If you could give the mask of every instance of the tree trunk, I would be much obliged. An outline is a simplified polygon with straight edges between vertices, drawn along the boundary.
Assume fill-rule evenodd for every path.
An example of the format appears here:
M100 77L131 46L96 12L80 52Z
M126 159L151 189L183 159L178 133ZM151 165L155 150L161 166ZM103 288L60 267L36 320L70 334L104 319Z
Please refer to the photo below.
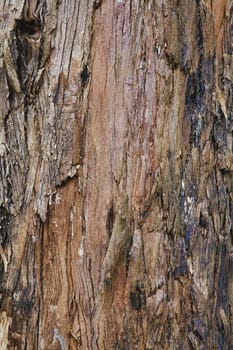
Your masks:
M3 0L0 5L0 177L0 271L1 275L0 298L0 349L81 350L232 349L233 317L233 276L232 271L233 249L233 111L232 106L233 62L233 6L231 0L102 0Z

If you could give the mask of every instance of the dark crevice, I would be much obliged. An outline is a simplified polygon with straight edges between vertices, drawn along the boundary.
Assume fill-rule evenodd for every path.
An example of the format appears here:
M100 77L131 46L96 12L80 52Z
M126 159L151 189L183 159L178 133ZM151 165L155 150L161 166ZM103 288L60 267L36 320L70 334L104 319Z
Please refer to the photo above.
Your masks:
M197 43L200 60L199 62L203 62L204 54L204 49L203 42L204 44L203 29L202 20L201 11L201 7L200 0L196 0L197 4L197 14L196 12L197 19L196 17L197 23L197 27L196 25L197 31Z
M233 155L233 130L231 133L231 152Z
M89 72L87 64L86 64L83 69L80 75L82 88L84 89L87 85L89 80L90 74L90 72Z
M109 210L108 213L106 223L106 228L109 238L111 237L113 229L113 227L115 219L115 215L113 205L112 205Z
M7 79L9 90L9 98L8 96L10 106L12 107L14 105L15 97L15 92L11 85L11 84L8 79L8 76Z
M192 73L188 75L186 87L185 104L191 113L195 111L200 112L202 108L203 104L203 99L205 91L205 88L204 83L202 79L202 75L200 67L199 67L196 72Z
M146 304L146 298L143 284L141 281L138 281L137 280L136 285L134 290L130 292L130 301L131 305L134 310L139 311L144 308L145 308Z
M11 218L11 214L7 211L5 207L1 206L0 207L0 244L4 247L9 241L9 234Z
M11 215L9 211L3 206L0 206L0 244L2 249L4 250L5 247L10 244L11 238ZM0 284L2 288L3 277L4 265L2 259L0 261L0 269L1 282Z
M58 83L57 83L53 99L53 103L56 105L58 102L60 89L61 81L61 74L60 74L58 79Z
M99 9L102 3L102 0L95 0L93 4L94 10L95 10Z
M134 237L130 236L128 242L127 241L126 254L126 276L128 276L129 267L130 263L131 255L131 250L133 243L133 238Z
M41 32L42 27L39 21L35 20L28 21L22 20L16 20L16 24L15 28L18 35L22 35L33 36L36 34Z
M21 88L25 93L31 85L30 83L33 79L33 74L36 74L40 60L42 43L42 30L43 28L39 20L35 20L27 21L22 19L20 20L16 20L15 29L15 42L14 46L15 50L14 59L16 63L16 68L18 77L20 81ZM35 51L35 45L32 46L33 39L37 43L38 47L37 51Z
M200 213L199 222L199 226L202 228L208 228L208 222L206 218L204 217L202 213Z
M174 269L172 272L172 277L176 279L179 279L180 277L187 276L189 271L186 257L185 250L186 249L187 251L186 243L184 248L184 242L182 240L179 245L178 252L176 247L174 247L174 256L176 256L176 264ZM188 244L189 246L189 241ZM177 246L177 243L176 244Z

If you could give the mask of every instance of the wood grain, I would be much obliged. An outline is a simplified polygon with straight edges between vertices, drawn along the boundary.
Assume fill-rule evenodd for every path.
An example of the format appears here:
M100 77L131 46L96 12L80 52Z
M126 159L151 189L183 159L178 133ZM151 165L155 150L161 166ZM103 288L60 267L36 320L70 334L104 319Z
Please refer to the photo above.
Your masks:
M232 211L232 173L233 167L232 144L232 10L231 1L144 1L120 0L6 1L0 3L0 256L1 289L0 294L0 349L81 350L228 349L232 347L233 258Z

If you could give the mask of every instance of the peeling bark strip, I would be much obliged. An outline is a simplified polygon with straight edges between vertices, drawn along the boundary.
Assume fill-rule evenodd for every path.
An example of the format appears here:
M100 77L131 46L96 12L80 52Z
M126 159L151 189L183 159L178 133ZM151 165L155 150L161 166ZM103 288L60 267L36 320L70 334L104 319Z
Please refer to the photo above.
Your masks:
M232 32L233 26L233 6L230 0L183 1L81 0L8 1L0 1L0 291L0 349L79 350L231 349L233 329L233 229L233 111L232 100L233 72Z

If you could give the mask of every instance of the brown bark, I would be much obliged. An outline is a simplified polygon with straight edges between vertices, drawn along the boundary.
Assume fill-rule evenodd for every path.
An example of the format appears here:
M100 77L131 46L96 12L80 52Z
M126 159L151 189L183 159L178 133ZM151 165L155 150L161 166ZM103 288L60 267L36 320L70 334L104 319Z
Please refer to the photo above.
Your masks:
M232 225L233 171L232 138L233 123L232 110L233 56L232 52L233 8L230 0L163 1L145 0L73 0L15 1L5 0L0 3L0 167L0 254L1 258L0 313L0 349L86 350L91 349L146 350L161 349L232 349L232 325L233 277L232 273L233 245Z

